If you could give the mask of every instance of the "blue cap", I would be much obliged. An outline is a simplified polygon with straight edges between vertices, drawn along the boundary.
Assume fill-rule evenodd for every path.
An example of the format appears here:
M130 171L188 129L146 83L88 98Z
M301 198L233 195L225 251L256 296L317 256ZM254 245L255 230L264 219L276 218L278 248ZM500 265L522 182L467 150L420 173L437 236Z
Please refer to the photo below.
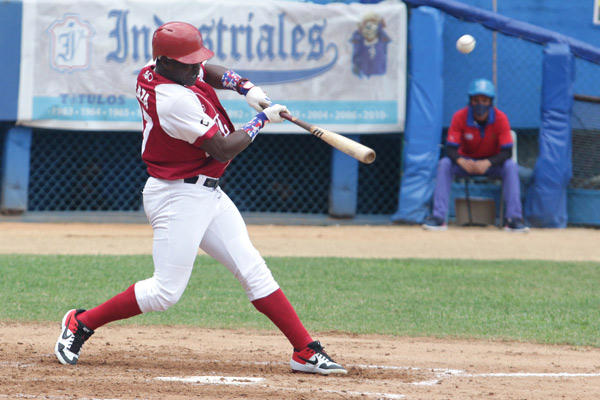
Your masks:
M477 79L473 80L470 84L468 93L469 97L477 95L484 95L491 98L495 98L495 89L494 85L489 79Z

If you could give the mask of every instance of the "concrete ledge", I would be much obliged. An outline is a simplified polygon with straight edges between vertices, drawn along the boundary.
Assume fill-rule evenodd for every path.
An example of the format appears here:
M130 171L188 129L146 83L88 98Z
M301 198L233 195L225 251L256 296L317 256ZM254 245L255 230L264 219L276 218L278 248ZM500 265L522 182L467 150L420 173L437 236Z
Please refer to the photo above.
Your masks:
M241 213L247 225L299 225L318 226L341 225L391 225L390 215L358 215L353 218L334 218L321 214L270 213L256 213ZM0 215L0 222L59 222L114 223L149 224L145 215L142 211L130 212L80 212L75 211L71 212L28 212L18 215Z

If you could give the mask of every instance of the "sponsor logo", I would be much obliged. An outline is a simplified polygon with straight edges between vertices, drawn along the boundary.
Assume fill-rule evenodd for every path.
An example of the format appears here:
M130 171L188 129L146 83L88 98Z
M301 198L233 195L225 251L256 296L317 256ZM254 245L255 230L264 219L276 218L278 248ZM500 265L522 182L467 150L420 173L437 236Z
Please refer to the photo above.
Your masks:
M299 359L306 362L307 363L316 366L318 362L318 358L317 360L316 356L314 361L309 360L311 359L306 359L302 357L298 356Z
M62 334L62 338L63 340L67 340L71 337L73 336L68 327L66 327L63 332Z
M65 346L59 343L57 347L58 351L58 352L63 360L68 363L73 365L76 363L77 359L77 357L70 358L65 354L64 349L65 351Z

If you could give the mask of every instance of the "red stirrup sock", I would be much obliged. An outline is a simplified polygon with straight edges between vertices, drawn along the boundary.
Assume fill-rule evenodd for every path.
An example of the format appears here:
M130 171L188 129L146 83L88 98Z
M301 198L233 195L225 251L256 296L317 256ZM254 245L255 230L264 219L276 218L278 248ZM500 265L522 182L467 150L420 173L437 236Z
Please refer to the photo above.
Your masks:
M301 322L294 309L281 289L278 290L263 298L252 301L252 303L258 311L267 316L282 332L287 338L295 349L300 350L305 348L307 344L313 341L311 337Z
M135 295L134 284L129 287L128 289L96 307L86 311L78 315L77 319L90 329L95 330L99 327L113 321L129 318L141 314Z

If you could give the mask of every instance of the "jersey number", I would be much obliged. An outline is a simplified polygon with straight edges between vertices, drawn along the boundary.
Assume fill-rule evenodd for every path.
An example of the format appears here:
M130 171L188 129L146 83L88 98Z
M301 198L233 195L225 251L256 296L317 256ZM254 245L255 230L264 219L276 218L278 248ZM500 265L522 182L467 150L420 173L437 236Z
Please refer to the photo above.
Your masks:
M217 114L215 118L215 120L219 128L220 132L222 132L223 136L227 137L230 132L228 127L224 124L221 121L218 114Z
M153 126L153 122L151 118L147 112L142 107L143 123L143 139L141 153L143 156L149 135L150 132Z

